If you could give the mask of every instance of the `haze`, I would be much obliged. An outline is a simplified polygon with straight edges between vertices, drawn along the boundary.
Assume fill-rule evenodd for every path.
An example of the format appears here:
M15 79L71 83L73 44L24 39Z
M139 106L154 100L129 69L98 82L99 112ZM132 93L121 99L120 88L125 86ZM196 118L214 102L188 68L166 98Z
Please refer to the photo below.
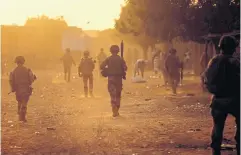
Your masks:
M114 26L114 19L119 17L121 9L121 5L124 5L124 0L64 0L20 0L0 0L0 25L10 25L12 24L23 25L28 17L34 17L38 15L46 15L52 17L63 16L64 18L70 26L77 26L82 28L85 30L101 30L115 27Z

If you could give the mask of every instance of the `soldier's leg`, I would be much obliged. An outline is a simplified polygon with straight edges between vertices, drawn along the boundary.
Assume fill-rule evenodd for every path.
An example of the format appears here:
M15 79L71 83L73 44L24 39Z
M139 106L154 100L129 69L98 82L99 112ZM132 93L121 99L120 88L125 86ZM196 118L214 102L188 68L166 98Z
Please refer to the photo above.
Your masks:
M119 114L120 105L121 99L121 90L118 90L116 94L116 101L117 113L117 117Z
M27 108L28 98L26 98L23 102L21 109L23 117L23 121L26 122L27 121L26 118Z
M20 107L19 116L19 120L22 121L26 122L26 118L27 108L27 104L29 100L29 96L25 96L21 97L21 99L20 104L21 102Z
M67 78L67 68L64 64L64 79L66 82Z
M89 92L92 97L93 97L93 75L89 76Z
M19 117L19 121L22 121L21 108L22 104L22 100L21 96L17 95L16 94L16 99L18 103L18 107L17 112Z
M68 77L68 82L70 82L71 76L71 67L68 67L67 71Z
M83 76L84 89L85 97L88 97L88 76Z
M174 82L174 94L177 94L177 88L180 82L180 78L179 77L175 77Z
M225 122L226 121L227 113L225 113L221 111L214 109L212 109L211 112L213 119L213 126L211 138L212 139L211 146L212 150L213 148L213 155L220 155L221 151L221 147L223 135L223 131Z
M235 117L236 127L236 135L235 133L236 146L237 154L239 155L240 153L240 107L235 108L237 109L232 109L234 110L230 113Z
M142 78L144 78L144 68L140 68Z
M137 67L135 65L134 67L134 77L136 77L137 71Z
M175 81L173 77L169 77L171 78L169 79L172 90L173 94L177 94L176 93Z
M119 116L118 115L118 109L117 102L116 93L112 92L111 94L110 92L111 102L113 117Z
M119 108L115 105L117 104L116 101L116 89L115 85L108 83L108 90L110 95L111 101L112 110L113 116L114 117L118 116L117 112L117 108Z

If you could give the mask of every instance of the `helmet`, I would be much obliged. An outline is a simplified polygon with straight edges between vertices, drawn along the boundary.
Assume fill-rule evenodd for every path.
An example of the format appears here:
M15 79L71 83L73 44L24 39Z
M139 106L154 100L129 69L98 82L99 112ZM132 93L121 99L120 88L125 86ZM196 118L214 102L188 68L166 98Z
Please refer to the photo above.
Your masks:
M219 48L224 52L226 52L228 50L234 50L238 45L238 43L234 37L230 36L223 36L220 40L219 44Z
M84 56L89 56L89 51L85 50L87 51L84 51L84 54L83 52Z
M17 56L15 59L15 63L20 64L24 64L25 60L23 56Z
M169 53L172 54L176 54L177 53L176 49L173 48L169 50Z
M70 48L66 48L66 52L70 53L68 52L70 52Z
M119 51L119 46L117 45L112 45L110 48L110 52L113 53L118 53Z

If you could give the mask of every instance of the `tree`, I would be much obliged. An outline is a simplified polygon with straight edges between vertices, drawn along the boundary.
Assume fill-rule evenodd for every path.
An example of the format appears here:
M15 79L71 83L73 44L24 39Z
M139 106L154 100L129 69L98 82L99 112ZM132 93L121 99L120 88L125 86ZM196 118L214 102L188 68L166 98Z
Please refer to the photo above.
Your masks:
M240 0L150 0L127 0L125 5L122 9L120 17L116 22L116 29L120 32L124 34L130 34L139 38L135 41L141 44L152 44L158 41L170 41L178 36L184 39L192 40L196 41L200 41L200 37L209 33L222 33L229 32L235 30L239 30L240 26ZM144 47L145 45L141 45Z
M60 17L55 18L57 19L52 18L48 18L50 17L44 15L40 16L31 18L28 18L25 23L25 26L32 26L37 27L48 28L52 27L57 28L57 27L61 28L65 28L69 26L68 25L62 16Z
M189 0L167 0L163 1L157 0L128 0L123 8L121 12L120 17L116 22L116 29L120 32L124 34L130 34L136 37L135 41L142 46L144 51L146 51L148 47L153 45L160 41L170 41L174 38L181 35L184 30L184 26L185 16L183 15L189 6L190 2Z

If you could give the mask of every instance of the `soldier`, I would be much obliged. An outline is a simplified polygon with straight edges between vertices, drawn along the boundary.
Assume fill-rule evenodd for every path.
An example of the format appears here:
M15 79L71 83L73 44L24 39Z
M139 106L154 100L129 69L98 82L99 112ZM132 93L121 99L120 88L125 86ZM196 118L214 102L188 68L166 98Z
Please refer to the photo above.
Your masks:
M69 82L70 82L71 70L72 64L76 65L73 59L73 58L70 53L70 49L68 48L67 47L66 52L62 58L60 59L63 61L64 71L64 75L65 73L64 78L64 79L68 81ZM67 78L68 75L68 80Z
M102 75L106 77L108 77L108 89L111 99L111 103L112 107L113 117L119 116L119 111L121 98L122 84L122 79L125 74L127 70L126 62L118 55L119 49L118 45L112 45L110 48L110 52L113 54L109 57L101 64L100 68L102 71Z
M93 71L95 67L95 61L91 60L93 59L89 57L89 51L84 51L84 58L82 58L80 64L78 68L78 73L80 77L83 77L84 89L85 97L88 97L88 81L89 83L89 93L92 98L93 96Z
M170 53L167 58L165 62L165 66L169 79L172 89L174 95L175 94L176 96L176 90L178 85L180 81L180 73L181 63L179 59L176 55L176 49L172 49L171 48Z
M161 54L160 61L160 67L159 67L162 73L162 74L164 81L164 86L167 86L168 82L168 76L165 65L165 61L168 55L168 52L165 52Z
M136 63L135 62L134 76L135 77L137 73L139 76L141 71L141 75L143 79L144 77L144 73L145 67L147 62L143 59L138 59Z
M211 107L211 112L213 119L213 127L211 139L212 139L211 146L213 150L213 155L221 155L221 146L223 134L224 125L228 114L234 115L235 119L237 125L235 139L237 144L236 145L237 153L240 154L240 61L232 56L235 51L237 44L236 40L229 36L224 38L220 43L219 47L221 48L222 52L218 55L213 58L209 63L207 68L204 73L204 83L208 91L213 94L210 107Z
M99 65L102 64L102 63L107 57L105 53L104 54L104 49L102 48L101 47L100 52L97 57L99 64Z
M17 103L18 101L18 107L17 112L19 116L19 121L26 122L27 122L26 117L27 108L27 104L32 93L32 86L31 88L32 83L36 80L36 76L32 73L32 71L24 66L25 60L23 56L18 56L17 58L16 56L15 62L17 65L17 66L10 74L9 81L11 88L11 92L15 92Z

